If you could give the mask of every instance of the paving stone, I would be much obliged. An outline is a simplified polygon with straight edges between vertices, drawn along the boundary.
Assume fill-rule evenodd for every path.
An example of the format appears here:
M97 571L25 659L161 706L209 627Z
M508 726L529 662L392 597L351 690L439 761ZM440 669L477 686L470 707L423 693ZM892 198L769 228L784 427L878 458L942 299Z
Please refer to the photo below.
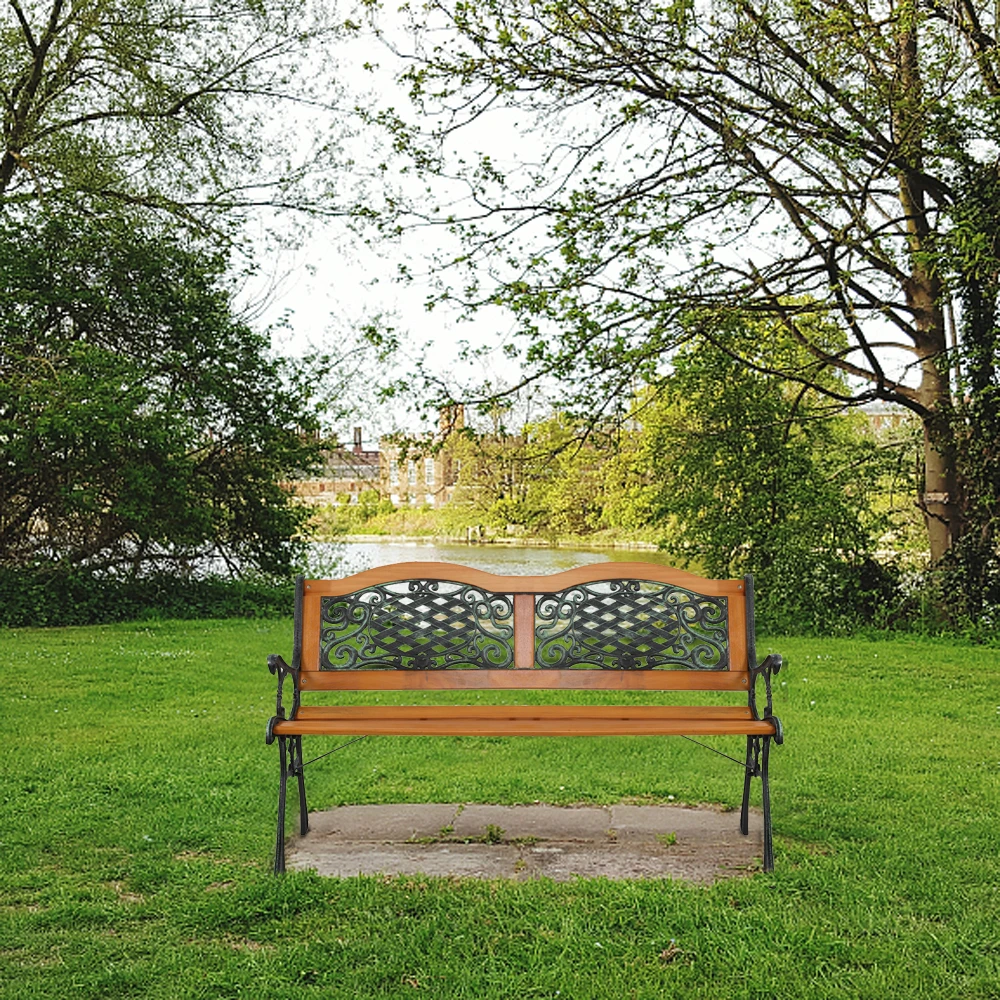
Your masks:
M559 851L531 848L531 875L550 878L556 881L564 881L576 878L606 878L614 880L660 878L672 878L709 884L724 872L717 858L703 852L679 853L658 844L613 845L599 850L588 845L568 844Z
M399 804L391 806L373 805L349 805L326 811L309 813L310 835L313 839L325 838L340 842L403 842L424 837L440 837L442 828L451 824L459 808L458 804Z
M484 836L489 826L498 827L504 831L504 839L529 838L552 840L605 842L611 822L610 809L594 807L567 808L548 805L507 806L471 804L465 806L454 821L454 836L458 838Z
M332 843L325 849L292 847L287 854L288 868L312 869L322 876L349 877L360 875L419 875L491 879L516 877L519 850L511 846L474 844L464 845L416 845L398 844L374 845L370 843Z
M679 843L691 839L712 844L736 844L748 839L758 853L763 851L763 822L759 813L751 811L748 838L744 838L739 831L740 811L725 812L708 806L695 807L614 805L611 809L611 825L620 840L653 840L658 836L675 834Z

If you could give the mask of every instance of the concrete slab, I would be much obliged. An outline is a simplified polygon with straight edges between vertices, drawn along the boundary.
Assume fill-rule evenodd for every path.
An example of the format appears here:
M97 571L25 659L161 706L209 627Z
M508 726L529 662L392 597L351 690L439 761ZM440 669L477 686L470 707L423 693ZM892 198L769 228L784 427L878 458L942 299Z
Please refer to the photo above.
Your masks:
M461 808L459 804L398 804L393 806L373 805L347 805L332 810L309 813L310 841L326 840L332 842L403 842L425 838L440 838L442 829L450 825Z
M471 804L464 807L454 821L454 836L461 839L485 836L489 827L505 831L502 839L523 838L537 838L542 840L603 842L607 840L607 832L611 824L611 809L596 807L580 807L570 808L547 805L509 806Z
M338 843L326 849L311 846L307 851L300 848L288 850L286 863L288 868L311 869L324 876L349 877L360 875L418 875L490 879L514 877L519 850L505 845L468 844L456 845Z
M736 842L734 838L744 839L739 832L739 811L726 812L708 806L694 807L668 805L652 806L616 805L610 808L611 826L620 840L649 840L674 833L679 842L683 840L709 838L711 842L720 843Z
M347 806L310 815L310 834L289 839L286 854L288 868L315 869L319 874L340 877L371 874L523 879L538 877L565 880L577 877L623 879L668 877L706 883L759 870L762 847L762 818L752 810L749 837L739 834L739 813L704 807L665 806L557 807L548 805L514 806L435 804ZM489 832L500 842L487 841Z
M539 845L528 850L528 864L524 877L547 877L559 882L578 877L618 880L633 879L668 878L708 884L720 878L740 874L747 875L752 869L747 865L736 865L705 853L691 851L682 853L660 844L617 844L598 849L587 845L567 844L560 848Z

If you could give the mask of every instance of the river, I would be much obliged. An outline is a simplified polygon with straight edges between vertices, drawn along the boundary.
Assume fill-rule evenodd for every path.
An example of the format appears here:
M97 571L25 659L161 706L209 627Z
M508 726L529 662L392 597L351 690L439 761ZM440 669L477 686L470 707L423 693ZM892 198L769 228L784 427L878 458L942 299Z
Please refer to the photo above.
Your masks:
M649 550L572 548L568 547L516 546L504 544L470 544L427 541L410 541L386 540L315 543L310 546L309 575L316 577L337 577L396 562L430 561L455 563L503 575L527 575L555 573L579 566L609 561L640 561L669 566L670 561L664 554Z

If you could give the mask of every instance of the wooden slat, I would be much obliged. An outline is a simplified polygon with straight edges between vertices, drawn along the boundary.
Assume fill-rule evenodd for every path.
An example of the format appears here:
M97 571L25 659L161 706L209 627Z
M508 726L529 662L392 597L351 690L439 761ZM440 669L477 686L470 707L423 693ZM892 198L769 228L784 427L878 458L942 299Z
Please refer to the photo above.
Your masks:
M631 671L615 671L592 669L460 669L422 671L385 669L381 670L353 670L303 671L299 678L302 690L430 690L544 689L625 691L682 690L748 691L749 675L744 671L639 670Z
M535 646L535 598L533 594L515 594L514 599L514 667L520 669L532 668L534 664Z
M601 719L660 719L664 718L752 720L753 716L749 706L719 705L700 706L684 705L536 705L401 705L300 706L296 720L345 719L374 719L388 716L436 719L457 717L496 720L523 718L532 719L588 718Z
M747 638L746 626L747 620L745 593L738 595L730 596L728 602L728 623L729 659L730 669L734 671L747 671L751 665L748 661Z
M713 580L673 568L645 562L618 562L596 563L555 574L530 576L502 576L460 565L443 562L408 562L378 567L340 579L326 580L308 579L304 581L305 596L341 596L373 586L413 579L445 580L472 585L495 593L526 594L552 593L582 584L614 579L639 579L676 585L704 595L719 596L745 594L744 580Z
M302 657L300 666L303 672L302 677L308 676L308 672L319 671L320 662L320 634L321 612L320 597L315 592L311 592L304 586L303 591L302 614Z
M273 731L279 736L302 735L548 736L695 735L774 735L775 729L771 723L742 719L693 718L670 715L635 717L623 710L616 716L597 717L573 713L558 717L510 713L505 718L485 717L481 714L443 716L430 713L420 707L398 706L374 716L345 713L338 717L323 719L298 719L276 723Z

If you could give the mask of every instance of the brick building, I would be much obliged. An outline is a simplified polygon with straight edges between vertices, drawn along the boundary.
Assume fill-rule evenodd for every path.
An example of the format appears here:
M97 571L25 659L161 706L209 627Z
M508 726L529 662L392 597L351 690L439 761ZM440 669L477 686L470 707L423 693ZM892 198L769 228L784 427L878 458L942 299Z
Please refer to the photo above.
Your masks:
M310 504L357 503L361 493L367 490L380 491L380 450L364 448L362 427L355 427L353 433L353 444L350 448L339 446L324 453L323 465L314 476L294 482L295 494Z
M464 438L454 433L464 427L464 413L461 407L442 409L438 432L416 440L409 439L402 441L392 436L380 438L380 492L395 505L442 507L452 500L461 475Z

